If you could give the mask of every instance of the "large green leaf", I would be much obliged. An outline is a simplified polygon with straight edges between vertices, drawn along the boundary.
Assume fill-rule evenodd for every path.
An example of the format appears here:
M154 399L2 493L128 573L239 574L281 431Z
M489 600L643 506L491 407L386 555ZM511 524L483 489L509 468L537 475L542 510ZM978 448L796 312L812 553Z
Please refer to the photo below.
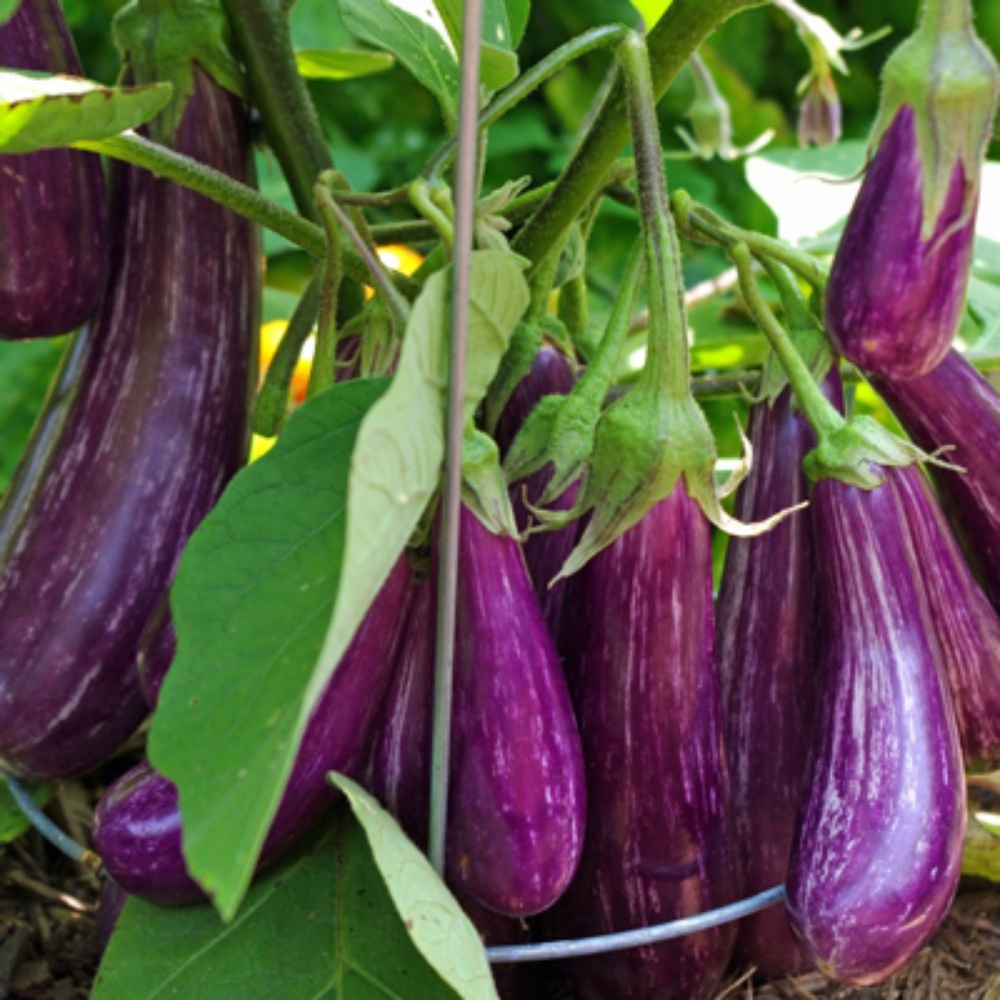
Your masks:
M4 778L0 775L0 844L10 843L32 827L30 822L15 801ZM47 784L28 784L24 787L38 805L43 806L53 797L54 787Z
M347 28L365 42L394 54L420 82L432 92L439 101L446 122L453 126L457 116L458 68L456 54L447 30L437 11L431 3L417 5L398 0L339 0L341 16Z
M184 553L171 597L179 648L161 695L148 747L154 764L179 785L187 855L193 871L227 918L232 916L249 881L261 845L294 758L305 691L325 637L334 606L344 545L348 470L357 432L366 411L385 389L385 380L365 380L330 388L296 410L274 449L235 477L218 505L194 534Z
M253 886L238 920L224 925L209 906L166 908L130 899L122 913L91 993L94 1000L155 1000L174 996L198 1000L272 1000L298 998L349 1000L455 1000L456 996L416 950L384 885L361 827L342 803L329 833Z
M405 835L394 818L382 809L375 799L349 778L334 774L331 779L346 795L356 818L363 828L376 865L400 916L420 954L464 1000L491 1000L497 996L491 972L477 931L423 854Z
M415 304L407 328L397 374L389 391L370 411L359 433L348 491L348 532L337 605L310 690L309 704L315 703L369 606L408 540L438 482L444 449L442 416L445 400L451 268L433 274ZM527 307L529 294L517 257L497 250L472 253L465 403L467 422L491 383L517 323Z
M301 49L296 52L296 62L301 75L310 79L340 80L361 77L389 69L394 63L393 57L388 53L349 49Z
M97 140L110 137L149 121L170 100L171 86L163 84L126 88L111 88L79 78L0 69L0 153L24 153L66 145L83 140Z
M509 20L507 7L504 0L484 0L482 13L480 80L487 90L494 91L507 85L518 75L518 61L514 50L516 45ZM462 0L433 0L448 31L455 51L460 50L464 4Z
M4 24L13 14L17 8L20 0L0 0L0 25Z

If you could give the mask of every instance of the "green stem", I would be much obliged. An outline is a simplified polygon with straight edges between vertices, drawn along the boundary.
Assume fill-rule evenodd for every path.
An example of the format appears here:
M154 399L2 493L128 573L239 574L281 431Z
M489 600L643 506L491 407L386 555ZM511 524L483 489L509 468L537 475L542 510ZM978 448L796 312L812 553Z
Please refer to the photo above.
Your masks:
M938 34L970 28L972 22L972 8L970 0L924 0L919 26L919 30Z
M593 127L561 175L551 195L521 232L514 244L515 250L537 264L601 186L605 175L629 137L625 89L621 83L613 89ZM760 4L764 0L675 0L648 36L647 42L655 97L659 98L708 35L733 14Z
M454 225L452 220L441 207L433 195L433 190L427 181L423 179L418 179L411 184L409 189L410 199L414 207L435 227L449 257L454 243Z
M251 426L255 434L270 438L278 435L284 421L292 379L304 344L314 327L321 296L321 278L317 273L311 280L294 311L264 378L251 419Z
M690 369L679 246L668 200L652 80L644 43L640 35L632 34L619 46L618 57L626 86L637 173L640 212L645 249L650 322L647 358L642 377L643 381L663 391L670 400L683 401L690 396Z
M288 14L281 0L222 0L250 81L254 103L259 111L271 146L280 162L299 211L309 218L317 218L313 189L318 174L335 166L305 83L298 71L288 24Z
M812 376L805 362L795 349L789 336L776 318L757 287L753 271L753 258L750 248L744 243L735 243L728 248L729 255L737 269L742 294L755 321L768 340L784 369L789 381L806 417L820 442L845 426L846 422L824 395Z
M325 258L314 357L306 394L310 398L334 383L337 339L337 306L341 277L342 244L333 198L325 183L317 183L316 188L316 199L318 211L326 234L329 249Z

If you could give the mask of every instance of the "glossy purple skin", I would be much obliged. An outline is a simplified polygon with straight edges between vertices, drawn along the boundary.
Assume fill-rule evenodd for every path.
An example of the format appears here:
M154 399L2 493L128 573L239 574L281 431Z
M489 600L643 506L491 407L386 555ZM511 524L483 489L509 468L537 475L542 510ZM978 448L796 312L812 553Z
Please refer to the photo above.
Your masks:
M909 530L908 517L934 518L916 468L885 470L884 485L870 492L827 478L814 488L812 512L820 572L822 694L789 868L787 909L800 945L825 974L843 983L877 984L905 965L935 932L947 912L958 883L966 814L963 767L950 697L940 667L936 639L921 610L920 578L937 553L921 549L926 540Z
M784 883L810 739L816 690L815 639L817 624L815 565L809 514L800 510L758 538L730 538L717 609L716 636L723 693L726 745L731 776L733 817L745 897ZM754 466L736 496L735 515L743 521L757 521L808 499L808 486L801 460L815 445L815 437L787 387L774 401L763 400L752 407L748 435L753 446ZM769 979L799 973L812 968L791 935L784 906L778 904L741 921L736 946L742 958ZM839 400L839 378L833 373L826 383L827 394Z
M899 379L915 378L931 370L947 353L962 316L974 237L975 211L959 226L964 206L966 177L961 160L955 166L949 190L931 239L922 241L923 199L922 169L912 107L903 106L887 129L866 174L833 263L825 297L826 327L838 351L866 372Z
M363 760L377 715L391 678L396 648L407 614L410 591L408 566L402 558L395 566L360 627L309 720L287 786L261 851L260 866L272 862L315 823L337 796L325 777L331 771L353 774ZM175 785L144 761L110 785L95 812L94 845L112 878L129 893L162 905L180 905L204 899L204 894L188 874L181 851L181 822Z
M563 939L634 929L706 911L736 900L739 890L729 811L728 773L722 746L721 689L715 662L710 525L680 483L671 494L574 576L565 611L571 642L566 653L584 748L589 803L584 853L579 872L562 900L542 919L546 938ZM573 997L599 999L699 1000L712 996L728 962L735 937L734 924L674 941L572 961L566 969L574 981Z
M564 354L555 347L543 344L529 374L516 386L497 424L496 440L503 456L506 452L524 421L541 398L546 395L567 395L575 381L570 365ZM550 588L549 583L562 567L576 543L579 533L579 521L560 530L529 535L521 544L532 581L546 621L553 636L559 638L567 581L561 581ZM509 490L518 528L523 532L532 520L524 501L525 497L534 504L552 475L546 466ZM551 504L555 510L570 510L576 500L580 486L576 482Z
M143 171L125 169L116 184L122 226L116 273L93 327L77 393L16 534L0 559L0 767L24 778L62 779L85 772L107 757L147 714L135 667L140 633L167 587L187 539L246 457L248 400L255 384L260 273L259 242L255 227L221 206ZM199 73L196 93L188 104L175 144L181 150L238 178L249 178L249 140L242 103Z
M140 687L145 701L151 710L156 708L163 681L176 653L177 637L168 601L165 597L159 604L140 635L137 667Z
M932 371L918 379L903 381L876 379L873 383L915 442L930 453L944 446L953 446L943 457L966 471L960 472L929 465L929 470L955 533L994 607L1000 610L1000 395L980 373L954 350Z
M447 870L450 881L486 907L511 916L527 916L548 908L566 890L580 860L587 807L580 739L554 643L546 627L516 539L493 535L463 506L460 525L459 588L457 603Z
M105 183L99 156L66 148L26 154L0 156L0 339L22 339L51 336L75 329L94 313L104 292L108 270L109 240ZM78 57L58 0L23 0L14 15L0 27L0 67L82 75Z

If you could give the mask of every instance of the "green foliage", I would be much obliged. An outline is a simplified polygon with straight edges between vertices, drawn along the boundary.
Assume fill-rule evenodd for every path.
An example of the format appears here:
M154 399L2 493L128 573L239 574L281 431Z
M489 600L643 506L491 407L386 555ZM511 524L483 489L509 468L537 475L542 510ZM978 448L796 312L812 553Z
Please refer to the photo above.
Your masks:
M19 4L20 0L0 0L0 25L6 22L15 12Z
M66 145L83 140L96 140L110 137L149 121L170 100L171 88L166 84L126 88L107 88L93 82L44 74L0 69L0 153L23 153Z
M390 54L346 49L301 49L296 51L296 60L300 74L307 79L317 79L340 80L366 76L386 70L393 65L394 59Z
M242 1000L270 1000L281 997L326 997L337 1000L373 1000L408 997L430 1000L454 1000L457 996L420 956L387 889L361 826L342 802L326 834L255 884L237 921L224 925L209 905L168 909L130 898L122 913L99 972L92 996L97 1000L153 1000L164 997L217 998L238 996Z
M12 797L5 779L0 775L0 844L6 844L18 838L30 828L31 824ZM51 784L28 784L24 786L38 806L44 806L52 797L55 790Z

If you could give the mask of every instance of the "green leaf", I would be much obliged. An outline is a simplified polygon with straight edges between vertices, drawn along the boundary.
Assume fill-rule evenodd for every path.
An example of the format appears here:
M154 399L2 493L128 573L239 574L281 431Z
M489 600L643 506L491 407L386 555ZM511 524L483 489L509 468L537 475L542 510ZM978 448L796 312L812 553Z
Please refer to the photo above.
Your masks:
M0 69L0 153L23 153L68 145L76 141L108 138L147 122L159 112L171 98L170 84L110 88L82 78Z
M445 121L451 125L457 117L458 68L456 54L447 30L440 16L430 3L418 5L422 15L416 15L403 8L402 0L339 0L341 13L345 26L361 39L377 48L392 52L419 81L433 93L440 103Z
M523 38L529 18L531 9L530 0L505 0L508 20L511 31L511 48L516 49L520 44Z
M363 380L329 388L296 410L272 451L239 473L187 545L170 598L179 639L177 655L163 688L148 747L154 765L179 785L187 858L193 872L227 919L232 917L250 879L264 837L294 759L305 693L332 617L344 547L348 470L356 436L365 412L386 388L385 380Z
M342 803L329 833L252 886L240 918L226 926L209 906L164 908L130 898L123 911L100 968L92 995L95 1000L156 1000L168 997L255 1000L294 998L369 1000L410 997L431 1000L455 1000L456 994L431 969L414 946L381 879L362 829Z
M5 779L0 775L0 844L10 843L31 828L31 824L11 795ZM55 790L53 785L26 783L24 787L39 806L44 806L53 796Z
M514 50L515 46L504 0L485 0L482 11L481 52L480 76L482 85L489 91L497 90L509 84L518 74L518 62ZM435 5L448 31L453 48L457 51L460 46L464 5L462 0L434 0Z
M373 797L352 780L342 775L330 774L331 781L345 793L356 818L363 828L371 852L390 896L417 949L433 969L465 1000L489 1000L497 995L481 940L475 928L422 853L405 835L393 817L383 810Z
M370 411L359 433L348 492L348 532L337 605L310 690L309 704L315 704L365 613L419 521L429 498L437 487L444 450L442 414L445 407L451 268L433 274L412 309L393 386ZM468 422L496 373L516 325L528 305L529 293L518 258L502 251L479 251L472 253L464 425Z
M3 25L15 12L19 4L20 0L0 0L0 25Z
M1000 883L1000 816L970 811L966 831L961 870L963 875L979 877Z
M340 80L365 76L389 69L394 63L394 59L390 54L363 50L336 49L303 49L296 52L296 60L299 71L305 78L314 79Z

